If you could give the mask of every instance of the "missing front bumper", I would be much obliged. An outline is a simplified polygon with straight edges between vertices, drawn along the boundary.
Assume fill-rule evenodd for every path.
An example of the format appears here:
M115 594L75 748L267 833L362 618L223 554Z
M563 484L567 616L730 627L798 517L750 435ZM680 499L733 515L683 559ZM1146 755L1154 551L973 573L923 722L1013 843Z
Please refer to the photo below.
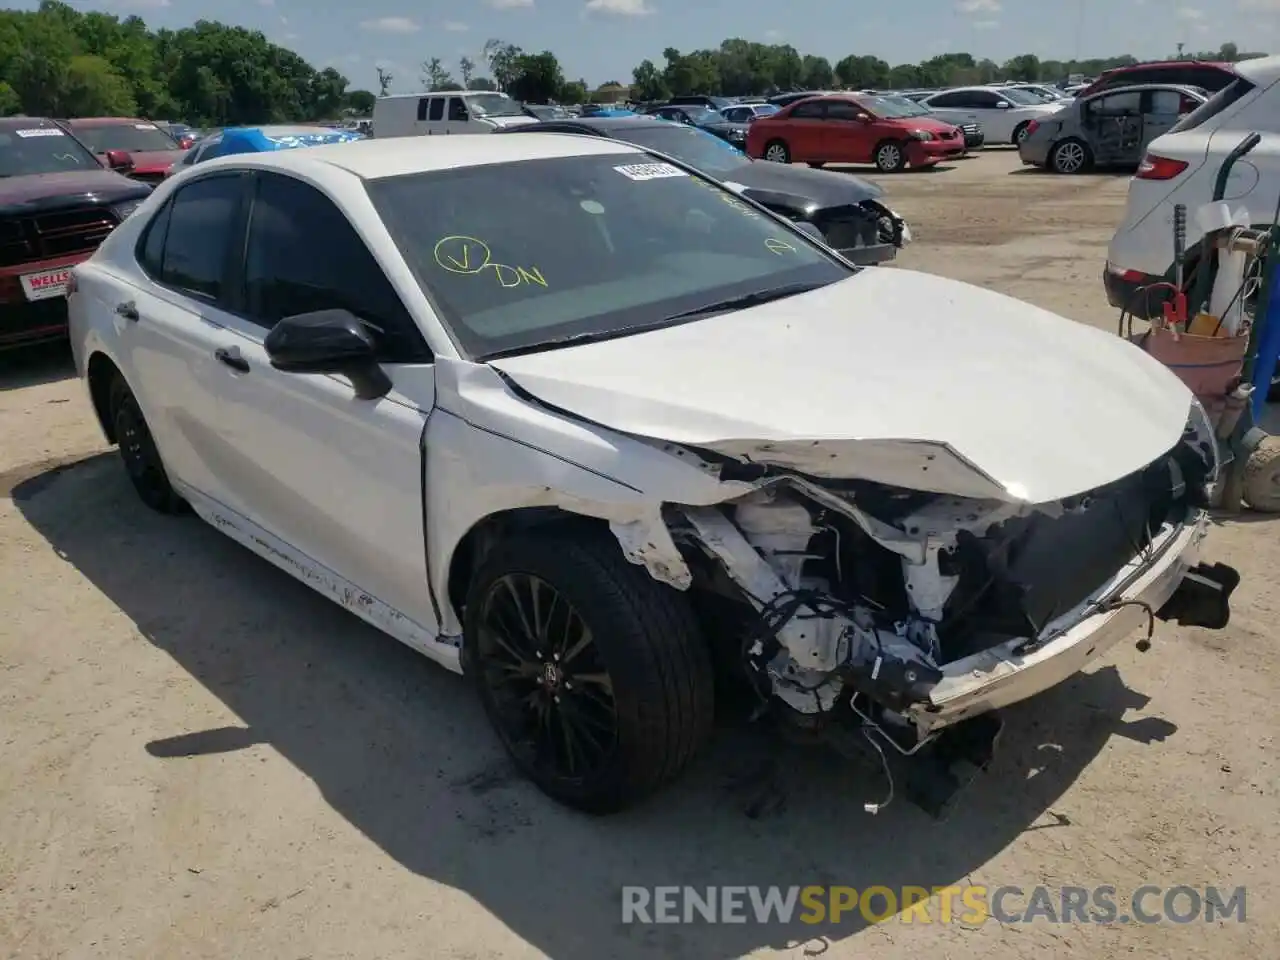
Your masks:
M1025 700L1075 675L1138 628L1149 627L1154 616L1212 628L1224 627L1229 617L1229 597L1240 577L1226 565L1209 566L1198 563L1199 549L1208 530L1208 517L1202 514L1164 539L1153 557L1120 574L1111 587L1090 601L1091 612L1033 644L1025 640L1012 640L940 667L943 676L932 688L928 698L904 710L922 735L957 723L968 718ZM1216 589L1200 581L1218 584Z

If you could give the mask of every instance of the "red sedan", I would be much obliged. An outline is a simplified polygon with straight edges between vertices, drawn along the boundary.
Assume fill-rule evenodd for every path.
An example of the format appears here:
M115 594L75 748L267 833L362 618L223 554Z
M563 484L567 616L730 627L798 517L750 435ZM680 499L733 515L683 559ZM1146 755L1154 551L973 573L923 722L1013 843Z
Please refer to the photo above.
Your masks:
M749 156L777 162L805 162L817 167L827 163L873 164L883 172L897 172L909 167L924 167L965 154L963 134L953 125L928 117L909 115L899 106L883 97L836 94L801 100L772 115L755 119L747 130L746 151Z

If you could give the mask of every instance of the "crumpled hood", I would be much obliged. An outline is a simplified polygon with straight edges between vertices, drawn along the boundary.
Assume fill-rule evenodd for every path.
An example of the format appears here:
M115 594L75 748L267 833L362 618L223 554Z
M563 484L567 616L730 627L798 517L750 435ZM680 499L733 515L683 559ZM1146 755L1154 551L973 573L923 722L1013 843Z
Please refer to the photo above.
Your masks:
M782 164L761 160L754 160L725 174L722 179L738 182L748 188L748 195L757 200L756 194L791 197L798 209L815 203L821 208L831 208L857 204L883 195L883 189L867 180L854 176L792 164Z
M964 496L1045 503L1088 491L1139 469L1166 453L1179 441L1188 417L1192 395L1176 376L1136 347L1114 336L984 288L903 269L866 269L838 284L755 308L613 340L492 361L492 365L533 397L573 415L619 431L788 467L813 476L855 478Z

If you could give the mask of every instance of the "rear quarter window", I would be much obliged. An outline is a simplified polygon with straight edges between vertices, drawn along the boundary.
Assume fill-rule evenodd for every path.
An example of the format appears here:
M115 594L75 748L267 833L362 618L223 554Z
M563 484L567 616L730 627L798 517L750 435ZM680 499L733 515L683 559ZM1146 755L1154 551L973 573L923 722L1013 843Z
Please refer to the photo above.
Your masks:
M1177 133L1197 128L1212 118L1220 114L1233 105L1253 90L1255 85L1241 77L1237 77L1233 82L1220 90L1193 111L1187 114L1170 129L1169 133Z

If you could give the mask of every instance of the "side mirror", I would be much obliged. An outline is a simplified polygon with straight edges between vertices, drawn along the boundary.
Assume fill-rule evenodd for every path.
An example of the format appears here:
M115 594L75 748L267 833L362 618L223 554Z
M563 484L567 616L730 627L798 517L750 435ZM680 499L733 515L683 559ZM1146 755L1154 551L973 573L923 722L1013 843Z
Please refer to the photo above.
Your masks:
M119 150L108 150L105 155L107 165L110 169L122 172L126 172L132 169L134 165L131 155L127 151Z
M873 118L867 112L860 112L855 116L855 120L860 123L871 123Z
M1010 105L1007 101L998 101L996 105L997 109L1008 109Z
M281 372L311 374L342 374L352 380L357 398L367 400L385 396L393 384L376 360L376 347L371 333L361 320L347 310L329 309L286 317L277 322L264 340L264 348L273 367Z

